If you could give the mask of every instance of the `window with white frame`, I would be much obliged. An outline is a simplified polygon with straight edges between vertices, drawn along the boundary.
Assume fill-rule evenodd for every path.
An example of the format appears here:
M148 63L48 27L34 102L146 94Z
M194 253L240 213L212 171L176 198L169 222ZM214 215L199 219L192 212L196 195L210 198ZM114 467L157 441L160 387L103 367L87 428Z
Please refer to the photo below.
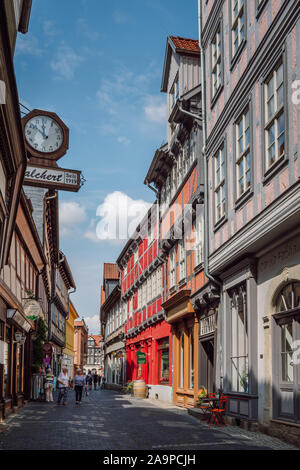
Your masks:
M147 279L147 303L149 303L152 299L152 276L149 276Z
M200 216L199 214L196 219L195 230L194 238L195 242L194 248L195 247L194 255L195 257L195 266L198 266L203 260L203 214Z
M137 248L134 253L134 264L137 263L139 257L138 252L138 248Z
M218 222L225 215L226 207L226 199L225 164L225 149L223 145L216 154L214 158L215 174L215 222Z
M131 319L133 315L133 298L132 296L129 300L129 310L128 315L129 313L129 319Z
M284 103L284 88L283 65L282 60L269 76L264 85L265 105L265 131L266 153L266 170L268 169L285 154L285 126Z
M232 57L234 57L239 48L239 47L245 38L245 4L244 0L232 0L232 28L231 26L232 32Z
M190 166L190 139L188 138L184 144L183 153L182 172L182 179L184 178Z
M152 288L153 298L156 298L157 294L157 270L155 270L152 275Z
M231 295L231 373L231 391L248 393L248 331L247 308L247 303L246 284L244 283L232 290Z
M174 82L172 87L170 91L170 112L171 112L176 102L179 98L179 75L177 74Z
M162 293L163 286L162 285L162 266L159 266L158 270L157 268L157 295L161 295Z
M184 152L180 151L177 158L177 185L178 187L181 183L183 178L183 153Z
M212 97L214 97L222 84L222 53L221 30L221 26L220 24L213 39L211 44L212 66Z
M177 166L176 162L174 162L171 173L171 197L173 198L174 194L175 195L177 188Z
M196 129L192 131L190 137L190 166L196 159L196 143L197 135L197 131Z
M173 247L170 251L169 257L170 267L170 288L174 287L176 282L176 247Z
M237 195L238 198L244 194L248 190L251 185L251 164L250 141L250 112L248 107L240 117L236 123L236 173Z
M178 244L179 254L179 281L180 281L185 278L186 272L185 248L185 244L184 235L183 237L181 240L180 239Z

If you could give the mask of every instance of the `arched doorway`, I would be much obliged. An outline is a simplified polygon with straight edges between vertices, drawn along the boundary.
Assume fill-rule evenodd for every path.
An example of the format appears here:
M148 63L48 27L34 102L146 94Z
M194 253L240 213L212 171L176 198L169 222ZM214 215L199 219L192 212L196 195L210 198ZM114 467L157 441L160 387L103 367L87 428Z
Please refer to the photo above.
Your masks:
M273 409L274 417L280 419L300 423L300 282L291 282L283 287L277 295L275 299L274 329L273 342L273 349L274 353L273 360L273 378L274 382L273 387Z

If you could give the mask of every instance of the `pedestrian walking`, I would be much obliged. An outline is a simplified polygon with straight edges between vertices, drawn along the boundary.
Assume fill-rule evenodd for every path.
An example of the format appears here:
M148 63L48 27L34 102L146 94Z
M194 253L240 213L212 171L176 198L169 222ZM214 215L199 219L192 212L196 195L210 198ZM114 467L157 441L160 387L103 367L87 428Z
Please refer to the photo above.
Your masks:
M76 404L81 404L83 388L85 387L86 392L87 390L87 386L85 382L85 378L82 374L82 373L81 369L77 369L76 374L74 377L74 383L73 387L75 390L75 394Z
M98 389L97 388L98 380L98 376L97 372L95 372L93 378L94 386L94 390Z
M88 373L86 379L86 383L88 386L88 390L92 390L92 381L93 383L92 375L90 370L88 370Z
M46 371L45 382L44 389L45 387L46 402L53 402L53 388L54 376L50 367Z
M67 405L67 394L69 385L69 381L68 372L67 368L63 368L57 380L59 389L59 394L58 398L57 405L60 405L61 401L62 399L63 401L63 405Z
M101 383L102 375L100 372L98 375L98 383L99 389L101 387Z

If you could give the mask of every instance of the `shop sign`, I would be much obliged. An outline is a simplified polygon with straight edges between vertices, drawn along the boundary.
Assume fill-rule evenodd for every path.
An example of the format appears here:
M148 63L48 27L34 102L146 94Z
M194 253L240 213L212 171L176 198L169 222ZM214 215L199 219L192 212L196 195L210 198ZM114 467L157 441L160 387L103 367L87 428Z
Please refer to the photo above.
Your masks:
M136 356L137 354L137 364L146 364L146 354L142 352L138 351L137 350Z
M23 316L18 310L12 309L8 309L7 312L7 319L13 320L18 326L27 332L31 329L31 325Z
M200 336L204 336L213 333L215 330L215 314L214 314L207 317L200 319Z
M25 303L23 308L26 318L32 321L36 320L41 314L41 307L38 301L37 301L33 299L27 299L29 300L25 300Z
M35 186L50 189L57 189L75 192L79 191L81 184L81 171L76 170L72 170L60 168L56 168L36 165L32 166L28 165L26 169L24 181L24 185Z

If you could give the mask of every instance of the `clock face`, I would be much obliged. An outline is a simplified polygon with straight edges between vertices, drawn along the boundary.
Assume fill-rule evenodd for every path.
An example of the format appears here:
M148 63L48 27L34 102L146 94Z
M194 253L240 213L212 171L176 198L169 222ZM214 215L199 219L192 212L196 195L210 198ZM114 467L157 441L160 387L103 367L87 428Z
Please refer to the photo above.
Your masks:
M25 137L30 146L39 152L46 153L56 152L62 145L64 138L63 131L61 127L52 117L40 115L32 117L25 125Z

